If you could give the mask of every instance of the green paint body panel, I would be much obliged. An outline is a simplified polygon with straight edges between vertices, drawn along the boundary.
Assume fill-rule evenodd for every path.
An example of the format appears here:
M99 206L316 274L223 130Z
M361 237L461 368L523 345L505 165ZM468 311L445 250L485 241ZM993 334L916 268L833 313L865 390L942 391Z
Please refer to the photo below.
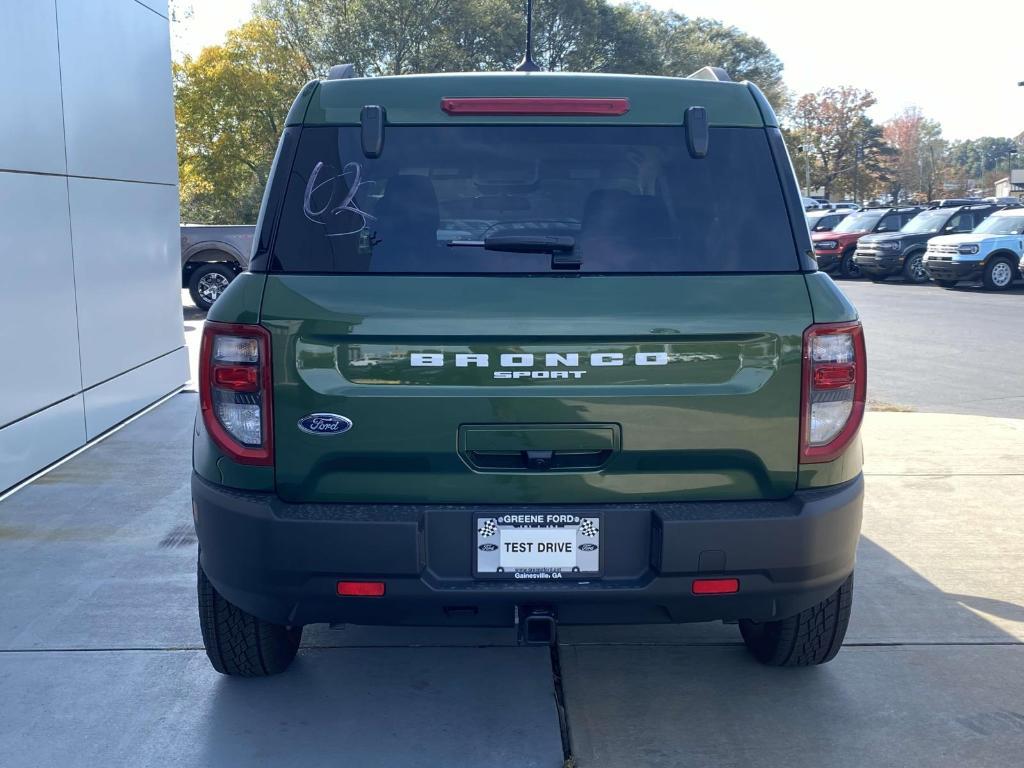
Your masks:
M206 316L211 321L233 323L255 324L259 322L259 314L266 277L264 273L256 274L249 272L243 272L232 281L213 305Z
M861 472L862 449L859 437L833 462L800 465L798 451L802 333L809 324L855 320L858 312L824 273L647 276L528 276L272 275L243 273L233 282L208 315L215 322L262 323L272 334L275 428L275 467L251 467L226 459L197 423L194 465L201 478L240 489L274 490L287 501L467 503L578 503L785 498L798 488L820 488L850 481ZM688 106L702 105L715 126L778 126L774 112L755 85L674 78L543 73L479 73L312 81L301 89L286 124L357 124L364 104L383 105L390 124L508 123L679 125ZM439 107L445 97L628 97L631 110L621 117L448 116ZM297 428L298 419L317 411L345 415L355 426L342 435L308 435ZM578 466L539 472L507 462L528 450L583 457ZM619 360L622 365L594 365L592 357ZM414 353L433 364L412 366ZM662 355L666 364L643 364Z
M359 124L361 107L372 104L385 107L388 124L453 124L457 123L548 124L681 125L688 106L703 106L707 111L709 124L715 126L758 127L775 124L774 114L767 124L753 92L743 83L714 82L681 78L627 75L558 73L467 73L361 78L327 81L303 89L289 113L288 124ZM450 116L440 108L443 97L572 97L589 98L627 97L630 103L630 110L623 116Z
M468 503L558 503L783 498L796 490L802 332L811 323L811 309L803 274L774 275L466 277L269 275L260 320L273 334L276 492L288 501ZM595 450L595 433L584 428L614 424L618 445L598 470L568 472L478 471L459 454L460 435L472 424L509 430L495 442L508 451L519 438L522 449ZM301 417L318 412L342 414L354 422L350 432L329 436L305 434L296 427ZM579 366L546 367L546 354L580 355ZM532 424L564 428L540 443L525 434ZM444 365L412 366L412 354L442 355ZM488 356L489 366L455 364L458 355ZM594 355L622 356L622 365L592 365ZM529 371L530 378L496 379L495 371ZM637 354L652 359L662 354L664 365L637 365ZM554 371L586 371L578 378L550 378ZM501 354L512 354L517 365L502 367ZM523 355L534 355L534 366L521 366ZM573 447L571 429L584 429Z
M801 464L797 488L804 489L821 488L837 485L854 479L861 473L863 461L863 451L861 437L859 433L851 442L839 457L832 461L814 464Z
M825 272L813 272L806 275L807 287L814 316L814 322L819 323L848 322L858 320L858 311Z

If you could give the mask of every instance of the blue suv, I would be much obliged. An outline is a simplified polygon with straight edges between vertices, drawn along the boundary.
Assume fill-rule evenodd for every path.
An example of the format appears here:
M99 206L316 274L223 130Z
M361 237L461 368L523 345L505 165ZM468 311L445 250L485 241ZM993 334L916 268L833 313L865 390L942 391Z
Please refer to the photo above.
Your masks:
M929 241L923 265L929 276L943 287L951 288L960 280L980 278L987 290L1005 290L1020 276L1019 265L1024 253L1024 208L1013 208L994 213L969 233L935 237Z

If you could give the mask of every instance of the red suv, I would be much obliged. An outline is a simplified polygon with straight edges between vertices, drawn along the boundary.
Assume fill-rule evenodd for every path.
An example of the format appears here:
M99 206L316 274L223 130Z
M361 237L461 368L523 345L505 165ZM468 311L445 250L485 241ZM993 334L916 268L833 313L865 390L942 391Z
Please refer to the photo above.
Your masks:
M840 222L833 230L826 232L815 232L811 234L815 256L820 270L846 278L857 278L861 276L860 268L854 263L853 258L857 243L862 236L870 233L893 232L900 230L907 222L923 210L921 206L895 208L872 208L852 213Z

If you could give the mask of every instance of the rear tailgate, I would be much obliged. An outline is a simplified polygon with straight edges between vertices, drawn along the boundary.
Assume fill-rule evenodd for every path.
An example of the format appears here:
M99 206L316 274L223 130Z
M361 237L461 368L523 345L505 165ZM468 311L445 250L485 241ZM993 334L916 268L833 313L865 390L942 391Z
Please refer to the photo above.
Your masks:
M509 276L269 275L260 320L271 331L274 372L275 465L278 493L288 501L476 503L566 503L779 498L791 494L796 486L802 331L813 321L803 274L518 277ZM338 414L352 420L352 429L340 434L308 434L297 423L312 413Z

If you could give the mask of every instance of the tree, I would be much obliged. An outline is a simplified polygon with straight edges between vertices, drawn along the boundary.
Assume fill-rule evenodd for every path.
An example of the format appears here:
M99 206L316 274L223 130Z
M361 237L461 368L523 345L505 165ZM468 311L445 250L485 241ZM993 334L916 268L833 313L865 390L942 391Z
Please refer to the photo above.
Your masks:
M522 58L526 33L524 1L514 0L258 0L254 20L228 33L225 43L175 64L174 73L183 218L195 221L254 222L283 119L302 83L323 76L333 64L351 62L362 76L464 71L511 71ZM753 79L777 105L785 99L781 63L762 41L712 19L695 19L638 5L613 5L606 0L548 0L535 6L534 28L535 58L543 69L590 72L621 72L684 76L708 64L724 66L737 79Z
M825 88L815 93L804 94L787 114L792 126L790 141L797 142L789 148L793 154L803 151L809 152L812 159L812 185L823 187L826 198L835 190L859 187L862 179L869 185L881 176L887 176L886 162L892 157L892 150L884 142L879 129L867 115L867 111L876 101L871 92L848 86Z
M995 180L1006 175L1011 153L1020 149L1013 139L1006 137L981 137L981 138L954 142L950 145L947 159L948 167L948 181L965 194L973 188L987 188L993 186Z
M256 7L257 15L279 22L283 40L302 56L309 77L322 76L333 63L352 62L360 75L466 71L511 71L522 58L525 38L525 16L523 0L357 0L261 0ZM783 104L782 63L761 40L712 19L691 19L675 12L661 12L642 5L612 5L606 0L550 0L536 5L534 19L534 57L542 69L555 71L616 72L684 76L709 63L725 67L735 78L756 81L773 103Z
M257 18L228 33L224 45L206 48L196 58L186 57L174 66L175 107L178 137L182 217L185 221L243 223L254 223L274 152L289 106L307 76L303 64L291 48L283 44L277 23Z
M944 144L941 138L941 127L934 121L926 119L919 108L910 107L886 122L882 132L886 142L898 152L898 158L894 164L889 191L893 198L916 196L928 200L933 199L943 154Z
M701 18L690 18L675 12L659 12L640 6L632 6L633 11L646 18L649 26L649 36L654 63L646 73L676 76L685 76L706 65L722 66L737 80L749 80L759 86L775 109L781 111L788 105L788 95L782 79L783 64L763 41L716 20Z

